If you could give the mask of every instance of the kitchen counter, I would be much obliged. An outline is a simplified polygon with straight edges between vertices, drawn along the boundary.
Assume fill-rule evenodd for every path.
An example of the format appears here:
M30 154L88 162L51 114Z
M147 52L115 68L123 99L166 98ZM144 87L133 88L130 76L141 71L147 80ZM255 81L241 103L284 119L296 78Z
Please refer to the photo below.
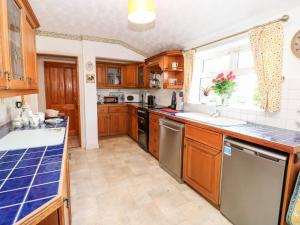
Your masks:
M150 111L152 112L161 115L173 120L180 122L203 127L207 129L216 131L225 135L233 137L268 147L285 152L290 153L296 153L300 152L300 132L290 130L252 123L248 123L243 125L227 126L219 126L200 122L183 118L177 117L173 114L160 111L161 110L154 109Z
M34 148L16 149L12 149L0 152L0 225L21 224L31 224L27 221L38 221L42 218L47 216L50 207L54 207L58 208L63 204L62 187L65 169L65 161L67 156L67 152L66 148L67 144L67 136L68 120L66 119L58 125L43 125L44 128L63 127L67 129L64 135L64 143L59 145L51 146L42 146ZM0 128L1 136L13 129L10 124Z

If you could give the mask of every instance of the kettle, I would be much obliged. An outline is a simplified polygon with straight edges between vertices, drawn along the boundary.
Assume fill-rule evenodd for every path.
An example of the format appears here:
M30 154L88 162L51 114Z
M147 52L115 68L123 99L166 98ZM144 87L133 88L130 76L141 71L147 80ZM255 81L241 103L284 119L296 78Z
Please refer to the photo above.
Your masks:
M174 90L172 94L171 105L168 107L174 110L176 110L177 102L176 96L176 92Z
M151 106L155 106L156 105L155 102L155 96L151 95L148 95L148 100L147 98L148 102L148 105Z

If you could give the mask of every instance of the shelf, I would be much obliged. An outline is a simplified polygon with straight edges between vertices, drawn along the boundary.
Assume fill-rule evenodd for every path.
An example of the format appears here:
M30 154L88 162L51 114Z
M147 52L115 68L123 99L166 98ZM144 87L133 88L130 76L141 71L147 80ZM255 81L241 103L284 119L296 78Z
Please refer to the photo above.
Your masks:
M164 84L164 88L167 89L183 89L183 84L172 85L168 84Z
M167 72L182 72L183 70L183 68L181 67L176 68L178 69L169 68L165 68L164 71Z

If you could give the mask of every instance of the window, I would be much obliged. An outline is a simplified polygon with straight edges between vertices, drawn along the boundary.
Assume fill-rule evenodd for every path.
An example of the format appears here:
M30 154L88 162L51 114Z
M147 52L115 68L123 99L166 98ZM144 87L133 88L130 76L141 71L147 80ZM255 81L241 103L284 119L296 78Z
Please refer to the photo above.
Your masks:
M248 39L244 39L236 41L209 49L199 49L196 54L194 74L191 88L190 103L202 103L213 104L216 102L217 96L210 90L208 97L204 96L203 91L206 90L213 85L212 81L218 74L223 72L225 74L231 71L236 75L236 87L229 101L229 104L238 107L253 107L258 105L259 101L259 96L257 92L257 78L255 72L253 58Z

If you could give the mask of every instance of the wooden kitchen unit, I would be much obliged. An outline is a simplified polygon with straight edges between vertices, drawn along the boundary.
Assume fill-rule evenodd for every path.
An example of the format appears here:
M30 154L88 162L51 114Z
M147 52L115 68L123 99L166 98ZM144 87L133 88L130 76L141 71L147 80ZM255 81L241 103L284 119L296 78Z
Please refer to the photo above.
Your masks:
M102 105L97 105L98 111L98 136L100 137L104 137L127 134L128 130L128 108L126 104L106 104Z
M159 119L162 117L158 115L150 112L149 125L149 152L157 159L159 159L159 129L160 131L159 123Z
M130 136L133 140L137 142L138 140L138 118L137 107L129 104L128 107L128 136Z
M190 125L186 125L185 132L184 144L183 163L183 180L217 207L219 206L220 185L221 173L222 146L223 142L223 135L219 133Z
M37 81L37 68L36 51L35 34L36 30L40 25L28 1L26 0L4 0L0 2L0 72L0 97L5 97L36 93L38 92Z

